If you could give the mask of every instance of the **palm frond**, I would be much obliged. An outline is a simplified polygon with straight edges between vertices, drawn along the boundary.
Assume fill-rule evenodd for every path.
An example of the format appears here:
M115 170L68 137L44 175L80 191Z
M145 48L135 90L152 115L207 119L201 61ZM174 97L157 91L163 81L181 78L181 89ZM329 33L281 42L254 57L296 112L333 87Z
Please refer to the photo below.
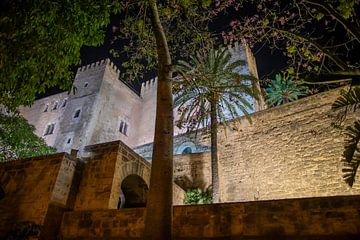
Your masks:
M358 168L360 164L360 148L359 144L360 140L360 120L359 120L355 122L353 127L349 125L346 129L346 133L345 134L347 138L345 141L343 156L342 161L344 164L344 166L342 170L344 174L343 177L346 183L350 186L354 184L357 171Z
M360 108L360 87L353 87L348 91L342 90L340 93L340 97L336 100L332 106L332 109L337 109L345 107L347 111L355 111Z

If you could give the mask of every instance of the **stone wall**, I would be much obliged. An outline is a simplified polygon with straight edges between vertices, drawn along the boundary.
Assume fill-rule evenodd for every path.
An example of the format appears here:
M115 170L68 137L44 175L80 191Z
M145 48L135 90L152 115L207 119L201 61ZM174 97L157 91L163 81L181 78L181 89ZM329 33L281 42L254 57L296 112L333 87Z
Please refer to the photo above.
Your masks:
M353 188L349 188L342 178L342 165L340 161L343 151L344 137L341 131L332 127L331 123L335 120L336 112L331 111L331 105L339 95L339 89L330 91L305 98L298 101L252 114L252 125L247 120L243 119L225 133L219 133L219 163L221 194L221 199L225 202L304 197L320 196L343 195L360 193L360 174L357 174L357 179ZM356 112L348 115L348 119L344 124L349 124L355 119L360 119L360 114Z
M72 169L64 169L62 166L63 162L67 162L71 161L67 156L62 153L46 156L26 159L1 163L0 166L0 184L5 193L5 197L0 202L0 237L4 235L11 228L14 223L22 221L31 221L40 224L47 224L46 219L48 215L48 206L53 203L65 209L71 186L71 181L69 187L65 185L61 189L60 182L65 183L67 178L71 177Z
M127 200L122 191L122 184L125 178L132 175L135 175L139 177L144 181L148 188L150 184L150 176L151 166L149 162L145 160L137 154L130 148L120 141L116 141L108 143L92 145L85 148L86 151L91 153L90 157L86 159L86 163L82 175L75 203L74 210L88 210L111 209L117 209L119 206L119 200L123 197ZM174 204L182 204L184 191L176 186L174 186Z
M320 240L341 239L345 240L358 239L360 235L360 196L356 196L298 199L236 203L208 205L180 206L174 208L174 223L173 227L174 239L280 239L315 239ZM143 233L144 223L144 208L133 209L112 210L100 211L78 211L65 213L62 223L61 232L63 239L140 239Z
M178 155L174 155L174 179L175 183L181 187L182 189L186 190L194 188L198 188L205 189L211 185L211 172L210 155L209 151L204 153L197 153Z

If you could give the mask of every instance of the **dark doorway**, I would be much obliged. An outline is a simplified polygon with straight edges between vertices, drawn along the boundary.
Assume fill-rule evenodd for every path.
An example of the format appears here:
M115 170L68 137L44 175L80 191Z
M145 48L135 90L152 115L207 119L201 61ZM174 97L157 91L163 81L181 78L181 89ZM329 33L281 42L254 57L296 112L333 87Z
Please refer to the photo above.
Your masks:
M149 189L146 183L140 176L136 175L133 174L126 177L123 181L121 185L121 189L124 196L120 196L119 203L120 201L119 207L124 208L133 208L146 207L147 195Z

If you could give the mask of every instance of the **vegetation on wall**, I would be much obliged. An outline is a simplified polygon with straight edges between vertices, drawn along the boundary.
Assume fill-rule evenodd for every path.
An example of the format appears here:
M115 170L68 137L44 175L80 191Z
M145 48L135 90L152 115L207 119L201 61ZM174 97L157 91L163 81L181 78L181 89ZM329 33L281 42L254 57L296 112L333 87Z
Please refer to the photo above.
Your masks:
M293 81L288 75L283 75L283 77L279 74L277 74L275 80L272 80L268 86L265 90L266 101L269 105L274 106L283 104L297 100L300 96L304 96L307 94L308 88L299 84L298 83Z
M56 86L65 89L70 89L73 78L72 65L80 64L80 50L82 46L97 46L103 43L104 35L103 28L109 24L111 1L107 0L98 2L90 0L60 1L62 0L48 1L37 0L33 1L28 0L24 1L18 0L14 1L6 1L0 14L0 93L0 103L12 111L20 105L29 105L34 101L37 94L44 93L46 89Z
M180 76L174 83L175 94L174 101L174 107L178 109L180 116L178 123L178 127L186 127L189 129L196 129L210 125L211 143L211 165L213 201L216 203L220 201L219 192L218 160L217 151L217 141L218 123L225 124L227 120L237 118L242 114L250 119L248 112L254 108L249 102L249 97L257 98L257 94L252 85L252 78L250 75L242 74L242 69L245 65L244 60L239 60L231 61L232 54L225 48L221 48L218 50L212 48L208 50L197 51L195 56L190 56L190 62L180 61L176 69Z
M45 141L34 134L35 128L31 125L22 117L18 115L14 115L10 116L2 114L0 114L0 161L4 161L16 159L21 158L31 157L53 153L57 150L46 145Z
M194 188L196 189L191 189L185 192L184 199L184 204L188 205L199 204L211 204L212 202L212 193L210 189L209 188L204 190L203 190L199 188Z

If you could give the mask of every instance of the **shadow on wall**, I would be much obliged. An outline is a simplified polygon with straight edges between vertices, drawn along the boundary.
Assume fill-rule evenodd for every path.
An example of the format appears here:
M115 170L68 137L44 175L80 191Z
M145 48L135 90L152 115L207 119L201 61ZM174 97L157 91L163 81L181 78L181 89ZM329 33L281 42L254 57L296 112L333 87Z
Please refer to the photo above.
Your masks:
M148 191L149 189L146 183L140 176L133 174L132 174L128 176L122 181L120 194L118 208L135 208L146 207L147 197Z

